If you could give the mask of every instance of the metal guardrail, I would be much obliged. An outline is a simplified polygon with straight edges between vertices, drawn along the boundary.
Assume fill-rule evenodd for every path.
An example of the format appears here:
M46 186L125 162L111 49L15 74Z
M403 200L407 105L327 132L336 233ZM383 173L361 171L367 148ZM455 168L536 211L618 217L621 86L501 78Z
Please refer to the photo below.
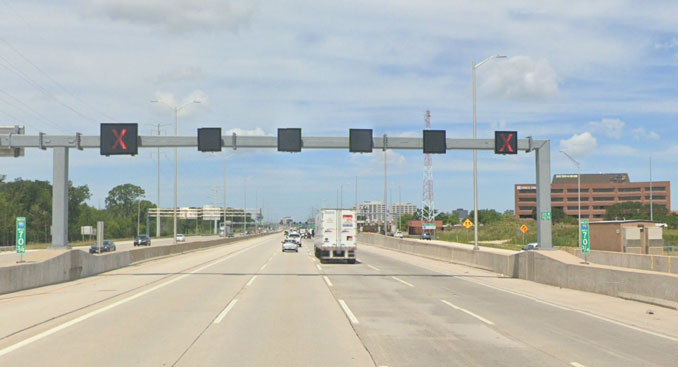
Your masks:
M671 253L674 252L678 252L678 246L664 246L664 251L667 252Z

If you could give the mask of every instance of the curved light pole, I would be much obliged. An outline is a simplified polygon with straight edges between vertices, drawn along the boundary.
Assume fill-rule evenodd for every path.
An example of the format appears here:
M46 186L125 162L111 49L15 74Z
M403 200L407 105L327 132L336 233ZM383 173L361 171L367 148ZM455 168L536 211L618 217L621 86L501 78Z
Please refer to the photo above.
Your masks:
M178 191L178 151L176 147L174 149L175 162L174 171L174 199L173 222L173 243L176 244L177 226L177 213ZM179 106L173 106L163 101L159 100L152 100L151 103L161 103L169 108L174 111L175 123L175 136L178 136L178 112L184 108L191 104L198 104L202 102L196 100L189 102Z
M474 250L479 250L478 243L478 206L477 183L477 150L473 149L473 171L474 193ZM499 55L495 55L489 57L477 64L472 62L473 95L473 137L475 140L477 136L476 133L476 69L485 63L496 58L506 58L506 56Z
M581 199L580 176L580 170L581 164L564 151L560 150L561 154L562 153L574 163L577 167L578 172L577 176L578 204L578 223L579 243L580 249L582 244L581 231Z

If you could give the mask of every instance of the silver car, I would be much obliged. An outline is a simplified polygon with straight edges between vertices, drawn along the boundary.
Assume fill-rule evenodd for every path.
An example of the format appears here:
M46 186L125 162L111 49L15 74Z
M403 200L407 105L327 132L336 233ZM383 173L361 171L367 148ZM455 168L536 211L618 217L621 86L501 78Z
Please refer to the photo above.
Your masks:
M288 238L282 241L282 252L288 251L293 251L298 252L298 247L299 247L298 243L295 240Z

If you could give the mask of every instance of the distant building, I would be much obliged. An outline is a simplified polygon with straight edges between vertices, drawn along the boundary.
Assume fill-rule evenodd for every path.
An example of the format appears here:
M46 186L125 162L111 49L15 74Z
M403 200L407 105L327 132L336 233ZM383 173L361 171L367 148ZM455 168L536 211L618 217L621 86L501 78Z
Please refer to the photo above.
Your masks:
M408 234L411 235L419 235L423 233L423 224L426 222L419 220L411 220L407 222L408 230ZM440 231L443 230L443 222L441 221L436 220L431 223L435 223L436 227L436 231Z
M451 212L455 215L461 220L462 220L468 217L469 213L469 211L462 208L459 208Z
M364 217L365 222L370 223L379 222L383 221L384 215L385 206L382 202L378 201L366 201L359 204L357 212L359 217Z
M629 202L639 202L649 205L651 195L653 205L665 206L670 212L670 181L638 182L631 182L627 173L614 173L610 174L582 174L580 179L581 191L581 219L602 220L608 207L615 204ZM578 213L577 174L558 174L553 177L551 188L551 196L552 208L561 208L566 215L577 217ZM536 184L517 184L514 189L515 205L515 218L531 218L536 207ZM649 193L652 186L652 195Z
M395 218L398 218L403 215L407 214L412 215L416 214L417 206L413 204L409 203L393 203L389 208L389 215Z

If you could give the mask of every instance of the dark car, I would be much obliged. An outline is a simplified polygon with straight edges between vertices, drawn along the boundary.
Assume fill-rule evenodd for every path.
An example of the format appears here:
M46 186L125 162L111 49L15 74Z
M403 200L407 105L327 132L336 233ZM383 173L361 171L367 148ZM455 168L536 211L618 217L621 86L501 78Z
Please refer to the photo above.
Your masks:
M90 248L89 251L90 254L108 252L116 251L116 247L113 241L109 240L104 240L102 247L100 249L97 243L93 243Z
M134 241L134 246L150 246L151 244L151 240L149 236L145 235L140 235L136 237Z
M426 232L425 232L421 234L420 237L421 240L431 240L432 238L430 233Z

